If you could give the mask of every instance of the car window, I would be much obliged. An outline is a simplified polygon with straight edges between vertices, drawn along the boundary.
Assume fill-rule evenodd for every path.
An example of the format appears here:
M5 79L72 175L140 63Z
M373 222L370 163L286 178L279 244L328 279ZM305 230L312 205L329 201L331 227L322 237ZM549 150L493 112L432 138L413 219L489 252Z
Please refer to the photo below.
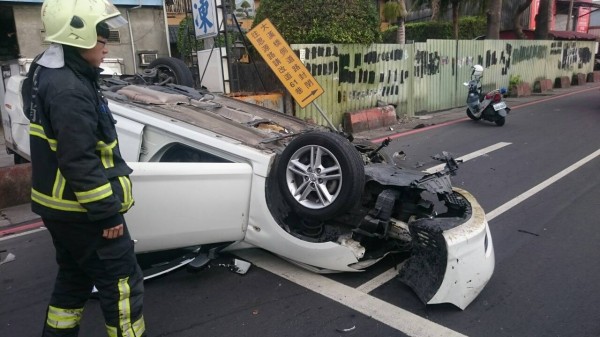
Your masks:
M162 162L194 162L201 163L199 162L212 163L232 163L232 161L222 158L210 153L197 149L191 147L183 144L176 144L171 145L164 153L161 157L159 161Z

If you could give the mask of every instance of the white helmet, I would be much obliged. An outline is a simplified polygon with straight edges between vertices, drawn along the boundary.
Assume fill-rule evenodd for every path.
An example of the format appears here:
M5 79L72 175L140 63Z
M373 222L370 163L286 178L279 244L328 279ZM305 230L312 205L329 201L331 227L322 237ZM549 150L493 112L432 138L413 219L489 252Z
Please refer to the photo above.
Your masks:
M46 36L45 41L52 42L87 49L93 48L97 42L97 32L96 27L99 23L104 22L111 28L116 28L123 25L127 22L115 6L107 0L45 0L42 6L41 15L42 21L44 25Z
M478 64L477 64L472 67L472 72L471 76L477 78L478 78L482 77L483 71L484 70L482 66Z

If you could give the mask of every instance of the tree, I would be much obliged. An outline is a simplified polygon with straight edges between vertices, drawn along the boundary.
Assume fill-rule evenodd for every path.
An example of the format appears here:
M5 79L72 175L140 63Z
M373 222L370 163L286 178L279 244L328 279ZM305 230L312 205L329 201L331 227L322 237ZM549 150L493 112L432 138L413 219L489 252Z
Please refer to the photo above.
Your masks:
M249 8L253 7L247 2L249 1L244 0L240 5L240 6L243 10L247 18L249 15Z
M180 22L178 27L177 38L177 50L181 56L185 63L191 64L193 59L193 54L197 51L203 49L204 45L204 40L196 40L193 18L194 17L188 16Z
M535 18L536 25L535 34L534 32L535 39L541 40L548 39L550 25L551 11L551 0L540 0L538 12Z
M459 18L458 12L459 14L459 8L461 0L450 0L450 1L452 5L452 18L454 34L454 38L458 40L459 33L458 16Z
M486 39L499 39L500 26L501 22L502 0L491 0L487 12L487 28Z
M452 19L454 35L455 39L458 39L459 33L458 29L459 29L458 19L459 17L459 7L461 2L465 2L470 1L476 3L479 1L469 0L416 0L412 3L414 7L417 7L425 5L432 7L432 21L433 19L433 7L439 5L440 10L437 15L441 18L441 11L446 10L450 4L452 7Z
M514 30L515 34L518 39L525 39L526 37L522 30L521 19L523 12L529 7L533 0L525 0L525 2L521 4L517 7L517 9L513 18L514 26Z
M426 6L426 7L430 8L432 12L431 17L431 21L437 21L441 19L443 14L450 4L450 0L416 0L412 2L412 8L414 9Z
M370 0L305 0L300 4L295 0L262 0L252 25L256 25L266 18L270 20L288 43L352 43L369 44L381 41L381 35L379 30L380 20L374 1Z
M565 30L568 31L572 31L573 29L571 22L572 17L573 13L573 9L574 1L572 0L570 0L568 13L567 17L567 21Z
M439 20L440 16L441 0L430 0L431 11L431 21L435 21Z
M384 19L389 22L396 21L398 26L396 38L396 43L404 44L406 40L406 36L405 19L407 15L406 6L404 0L396 1L387 1L384 5L382 12Z

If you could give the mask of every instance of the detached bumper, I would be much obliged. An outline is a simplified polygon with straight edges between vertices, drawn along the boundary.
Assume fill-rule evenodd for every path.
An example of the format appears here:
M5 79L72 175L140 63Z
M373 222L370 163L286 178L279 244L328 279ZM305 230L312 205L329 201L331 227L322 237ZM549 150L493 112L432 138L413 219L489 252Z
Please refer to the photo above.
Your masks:
M446 218L424 219L418 220L410 224L410 230L413 241L413 251L411 257L400 271L399 276L400 280L412 288L420 299L426 304L451 303L462 309L466 308L478 295L490 279L494 269L495 259L492 240L484 211L471 194L465 190L453 188L470 205L470 214L466 214L465 218Z

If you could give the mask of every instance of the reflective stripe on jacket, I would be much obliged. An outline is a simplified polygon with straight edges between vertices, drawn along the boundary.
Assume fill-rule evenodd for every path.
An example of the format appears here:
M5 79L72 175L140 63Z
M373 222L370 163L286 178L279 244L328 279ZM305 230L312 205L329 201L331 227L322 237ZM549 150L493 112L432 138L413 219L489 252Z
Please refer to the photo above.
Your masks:
M71 64L60 68L46 68L34 63L33 68L39 68L38 74L33 77L34 69L28 74L32 80L32 102L30 116L30 144L32 163L32 209L43 217L68 221L100 221L108 219L127 211L133 204L132 187L128 176L132 171L126 164L120 154L114 119L98 86L96 70L78 61L75 65ZM117 219L117 223L106 224L105 229L118 224Z

